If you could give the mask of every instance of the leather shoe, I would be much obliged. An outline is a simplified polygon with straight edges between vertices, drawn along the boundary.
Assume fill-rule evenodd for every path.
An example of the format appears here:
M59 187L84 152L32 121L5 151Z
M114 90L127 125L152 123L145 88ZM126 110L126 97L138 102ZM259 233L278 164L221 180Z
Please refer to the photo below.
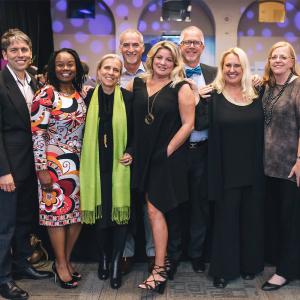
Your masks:
M50 278L54 276L54 275L52 272L48 271L39 271L32 267L33 266L29 266L25 268L20 270L14 271L12 275L13 275L13 278L17 280L24 279L32 279L36 280Z
M277 284L270 283L267 281L262 285L261 289L265 291L273 291L278 290L289 283L291 281L287 280L281 285L277 285Z
M14 281L9 281L9 282L1 284L0 287L0 294L3 298L8 299L21 300L28 299L29 297L28 293L20 288L21 287L18 287Z
M226 279L218 277L215 277L213 281L213 283L214 287L223 289L227 286L228 282Z
M165 262L165 266L167 274L169 280L173 280L175 275L177 271L178 261L174 259L167 257L166 256Z
M251 273L242 273L241 276L244 280L253 280L255 278L255 274Z
M191 260L191 264L194 271L194 272L199 273L204 273L206 268L205 263L200 259L202 258L192 258Z
M131 272L133 264L133 258L131 257L122 257L121 264L121 274L124 275L125 275Z

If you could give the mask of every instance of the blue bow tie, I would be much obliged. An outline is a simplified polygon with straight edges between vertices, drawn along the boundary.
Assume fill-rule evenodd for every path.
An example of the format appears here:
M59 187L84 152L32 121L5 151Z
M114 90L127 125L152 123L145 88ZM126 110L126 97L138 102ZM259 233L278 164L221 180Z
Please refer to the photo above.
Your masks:
M193 76L194 74L199 75L203 74L202 73L200 66L198 66L196 67L191 69L187 69L185 70L187 78L189 78Z

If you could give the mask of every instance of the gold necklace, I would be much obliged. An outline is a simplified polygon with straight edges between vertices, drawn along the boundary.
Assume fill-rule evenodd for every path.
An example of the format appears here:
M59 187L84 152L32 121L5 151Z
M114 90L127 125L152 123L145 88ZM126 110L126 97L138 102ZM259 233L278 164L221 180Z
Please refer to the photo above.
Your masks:
M167 83L167 84L162 87L161 88L155 95L150 108L150 98L148 93L147 102L147 113L144 120L147 125L151 125L154 121L155 118L153 114L153 110L155 101L157 97L163 88L169 84L170 82ZM147 90L147 87L146 88Z

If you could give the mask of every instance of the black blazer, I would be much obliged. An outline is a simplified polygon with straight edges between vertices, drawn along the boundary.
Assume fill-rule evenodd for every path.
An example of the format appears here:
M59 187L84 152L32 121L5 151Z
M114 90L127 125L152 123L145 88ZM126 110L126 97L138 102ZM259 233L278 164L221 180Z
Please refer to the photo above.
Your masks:
M195 130L203 130L208 128L208 112L207 103L205 100L201 99L200 100L196 106L195 111ZM217 74L217 67L214 67L206 65L201 63L200 65L202 70L203 76L207 85L214 81L215 78Z
M32 176L34 169L34 165L31 130L30 114L27 107L26 101L18 86L10 72L7 68L0 72L0 176L6 175L11 173L16 182L25 180L28 176ZM31 81L31 86L34 92L36 91L37 87L36 81L33 77Z

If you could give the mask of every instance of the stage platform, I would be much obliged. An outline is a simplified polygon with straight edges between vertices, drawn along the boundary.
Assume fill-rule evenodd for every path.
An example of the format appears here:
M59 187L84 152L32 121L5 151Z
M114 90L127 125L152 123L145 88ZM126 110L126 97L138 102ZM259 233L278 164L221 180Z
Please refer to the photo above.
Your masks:
M28 280L17 281L18 284L29 292L32 300L57 300L61 299L70 300L74 299L87 300L142 300L159 299L172 300L203 299L210 300L214 299L223 300L243 300L247 299L260 300L300 300L300 281L294 281L280 290L275 292L263 292L260 288L261 284L267 279L274 269L271 267L266 267L264 273L258 276L253 280L247 281L239 279L229 283L228 287L223 290L214 288L211 279L207 277L207 272L204 274L195 274L188 262L181 262L174 280L168 282L167 288L164 294L160 295L153 293L140 290L137 286L147 275L147 265L144 263L138 263L134 265L133 271L129 274L123 277L123 284L121 288L117 290L110 289L109 280L105 281L100 281L97 277L97 264L78 263L76 264L78 271L84 276L79 287L73 290L65 290L54 284L54 280L50 279L38 281ZM51 269L49 264L48 269Z

